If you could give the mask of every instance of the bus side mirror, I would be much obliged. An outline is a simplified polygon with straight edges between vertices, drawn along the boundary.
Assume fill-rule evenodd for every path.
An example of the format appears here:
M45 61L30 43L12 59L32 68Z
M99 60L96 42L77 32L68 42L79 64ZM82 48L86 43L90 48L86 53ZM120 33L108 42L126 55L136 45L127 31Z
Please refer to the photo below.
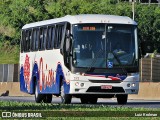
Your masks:
M70 36L66 36L62 47L60 50L61 54L64 54L62 55L66 54L67 56L70 55L71 49L71 40Z
M71 56L71 37L69 36L70 37L66 37L65 46L65 51L68 56Z

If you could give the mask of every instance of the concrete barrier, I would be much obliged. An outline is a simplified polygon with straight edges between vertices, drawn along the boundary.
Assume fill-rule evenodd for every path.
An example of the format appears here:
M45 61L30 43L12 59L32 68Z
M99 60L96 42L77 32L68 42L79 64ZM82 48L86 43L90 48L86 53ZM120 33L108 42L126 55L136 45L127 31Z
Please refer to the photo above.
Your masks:
M129 99L140 99L155 100L160 100L160 82L140 82L139 91L138 95L129 95Z
M32 96L28 94L20 91L20 83L18 82L0 82L0 96L5 93L7 92L5 91L9 91L9 96Z
M155 82L157 83L151 82L140 82L140 84L139 93L136 95L129 95L129 99L138 99L153 100L160 100L160 82ZM0 95L4 93L8 90L9 92L9 96L32 96L34 95L30 95L26 93L21 92L20 90L20 86L19 82L0 82Z

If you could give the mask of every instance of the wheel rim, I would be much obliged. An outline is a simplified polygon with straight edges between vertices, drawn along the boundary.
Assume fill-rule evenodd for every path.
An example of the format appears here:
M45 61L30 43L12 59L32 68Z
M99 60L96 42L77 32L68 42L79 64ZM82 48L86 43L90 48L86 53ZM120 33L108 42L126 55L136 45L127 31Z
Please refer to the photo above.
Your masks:
M38 93L38 89L36 84L35 96L37 99Z

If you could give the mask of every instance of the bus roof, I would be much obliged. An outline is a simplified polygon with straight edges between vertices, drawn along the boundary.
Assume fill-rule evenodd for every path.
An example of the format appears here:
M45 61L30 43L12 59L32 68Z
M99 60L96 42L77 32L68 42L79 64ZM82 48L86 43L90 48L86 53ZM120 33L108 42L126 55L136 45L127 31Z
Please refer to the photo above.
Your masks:
M63 17L59 18L58 18L47 20L36 22L24 25L22 28L22 29L26 29L28 28L41 26L46 25L62 22L68 22L72 24L88 23L108 23L123 24L128 24L137 25L137 23L130 18L125 16L108 15L96 14L81 14L79 15L67 15Z

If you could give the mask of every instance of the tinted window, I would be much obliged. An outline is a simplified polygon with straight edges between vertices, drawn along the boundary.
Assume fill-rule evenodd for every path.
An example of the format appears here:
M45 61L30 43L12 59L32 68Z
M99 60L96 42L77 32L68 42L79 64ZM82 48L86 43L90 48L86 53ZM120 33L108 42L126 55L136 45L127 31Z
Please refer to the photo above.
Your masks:
M24 52L30 51L30 42L32 38L31 34L31 30L26 30L24 34L23 32L23 44L24 48L23 46Z
M54 47L56 48L60 48L62 37L64 29L64 25L57 25L56 28L56 37Z
M36 33L35 46L35 50L38 50L38 46L39 36L39 29L35 30L38 31Z
M24 50L24 43L26 34L25 31L22 31L21 37L22 35L21 40L21 52L25 51Z
M46 41L47 35L47 28L40 28L39 33L39 50L44 50L45 48Z
M49 49L53 49L54 40L55 36L55 28L51 26L49 27L48 28L47 37L46 48Z
M39 39L38 34L38 29L33 29L32 33L33 31L32 36L32 43L31 41L32 45L32 50L34 51L38 50L38 37Z

